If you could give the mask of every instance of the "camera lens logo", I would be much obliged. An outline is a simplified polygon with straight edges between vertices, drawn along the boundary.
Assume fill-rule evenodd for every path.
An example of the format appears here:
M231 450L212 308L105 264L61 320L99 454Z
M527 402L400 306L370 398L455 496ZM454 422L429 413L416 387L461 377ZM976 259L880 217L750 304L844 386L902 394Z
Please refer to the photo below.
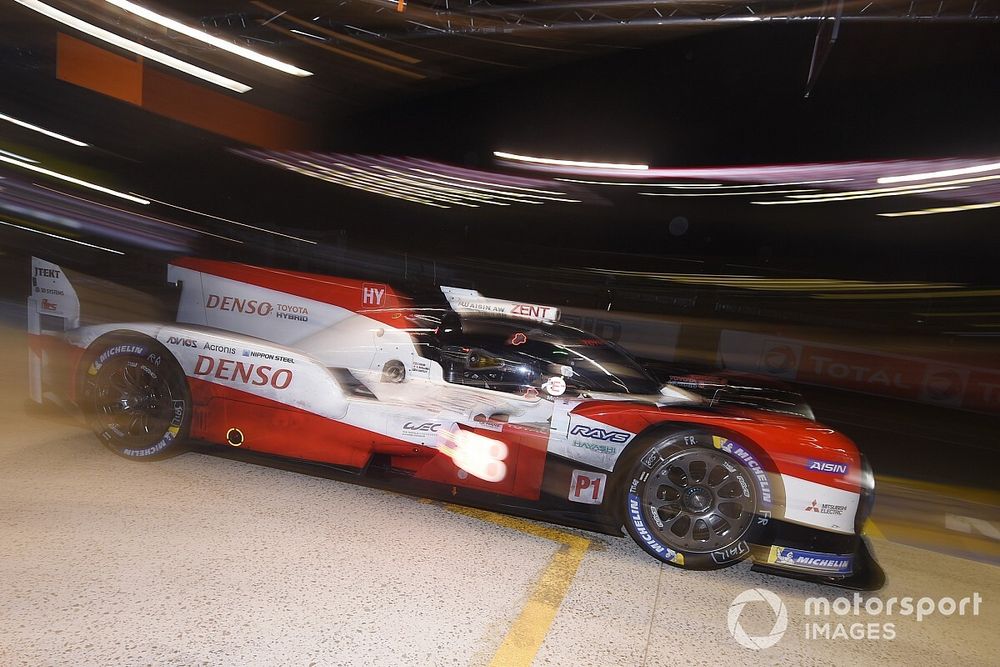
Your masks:
M740 645L751 650L760 650L772 647L781 639L787 629L788 619L786 607L776 594L766 589L758 588L744 590L732 602L728 611L727 620L728 628L731 634ZM769 605L775 616L775 622L769 634L755 637L748 635L740 623L740 618L745 606L752 602L764 602Z
M778 344L771 347L764 352L763 361L764 370L770 373L779 374L788 373L794 370L797 365L797 355L795 350L791 346Z
M959 397L964 389L964 378L957 370L949 369L928 370L924 383L926 396L929 400L942 402L953 401Z

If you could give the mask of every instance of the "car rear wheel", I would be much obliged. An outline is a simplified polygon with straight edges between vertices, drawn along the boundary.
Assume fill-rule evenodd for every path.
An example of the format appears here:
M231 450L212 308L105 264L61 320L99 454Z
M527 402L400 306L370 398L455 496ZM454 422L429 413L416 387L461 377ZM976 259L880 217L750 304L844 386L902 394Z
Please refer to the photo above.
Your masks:
M755 475L749 467L763 470L748 449L723 437L700 431L687 431L668 435L645 446L630 459L620 500L624 505L625 526L630 535L645 550L662 561L688 569L704 570L731 566L750 555L750 545L766 526L769 516L770 488L765 474Z
M185 376L173 356L155 340L138 336L111 335L99 339L90 349L81 367L86 369L81 384L81 405L95 434L109 449L126 458L136 460L153 460L165 458L181 452L189 430L191 402Z

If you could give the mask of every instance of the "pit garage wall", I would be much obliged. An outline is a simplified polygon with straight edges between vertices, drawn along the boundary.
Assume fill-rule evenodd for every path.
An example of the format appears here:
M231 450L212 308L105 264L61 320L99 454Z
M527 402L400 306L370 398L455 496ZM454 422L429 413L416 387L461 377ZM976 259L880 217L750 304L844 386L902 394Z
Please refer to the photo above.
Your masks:
M562 307L561 322L589 331L618 344L643 359L677 363L714 361L721 368L773 377L787 382L818 386L977 412L1000 414L1000 367L990 368L951 359L943 360L895 353L863 344L846 345L836 341L836 332L818 333L815 328L783 325L783 336L752 329L751 323L741 323L740 328L721 326L709 319L680 318L676 319L616 312Z
M822 386L980 412L1000 413L1000 370L901 355L868 348L851 347L821 342L742 331L724 330L721 334L718 349L718 361L723 367L768 375L792 382Z
M864 338L845 344L843 333L811 327L781 324L782 335L770 333L768 325L719 320L708 317L673 317L561 306L561 321L617 343L639 358L656 362L715 366L763 375L790 382L906 400L943 407L1000 415L1000 361L974 354L977 364L933 350L934 359L916 354L904 354L877 348ZM75 272L67 272L79 294L85 324L110 321L172 321L174 301L162 293L155 297Z

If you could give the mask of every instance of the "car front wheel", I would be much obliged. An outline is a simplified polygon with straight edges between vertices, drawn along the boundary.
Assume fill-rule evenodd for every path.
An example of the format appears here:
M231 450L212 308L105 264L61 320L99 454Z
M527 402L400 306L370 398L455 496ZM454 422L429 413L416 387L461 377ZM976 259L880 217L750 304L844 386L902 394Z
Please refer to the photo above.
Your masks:
M685 431L667 435L637 451L627 464L620 500L623 505L626 530L641 547L658 559L676 566L699 570L727 567L741 561L750 554L750 545L765 527L769 516L770 490L766 475L751 450L721 436L702 431ZM761 473L755 476L750 467Z

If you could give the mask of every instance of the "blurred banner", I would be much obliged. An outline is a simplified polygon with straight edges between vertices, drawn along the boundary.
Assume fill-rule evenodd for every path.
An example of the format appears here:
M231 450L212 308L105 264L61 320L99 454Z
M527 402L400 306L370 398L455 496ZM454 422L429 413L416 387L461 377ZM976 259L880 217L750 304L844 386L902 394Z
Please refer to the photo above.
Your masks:
M878 350L829 344L820 342L771 336L765 334L727 330L722 332L718 353L722 367L771 375L785 380L975 411L1000 412L1000 370L887 353Z

